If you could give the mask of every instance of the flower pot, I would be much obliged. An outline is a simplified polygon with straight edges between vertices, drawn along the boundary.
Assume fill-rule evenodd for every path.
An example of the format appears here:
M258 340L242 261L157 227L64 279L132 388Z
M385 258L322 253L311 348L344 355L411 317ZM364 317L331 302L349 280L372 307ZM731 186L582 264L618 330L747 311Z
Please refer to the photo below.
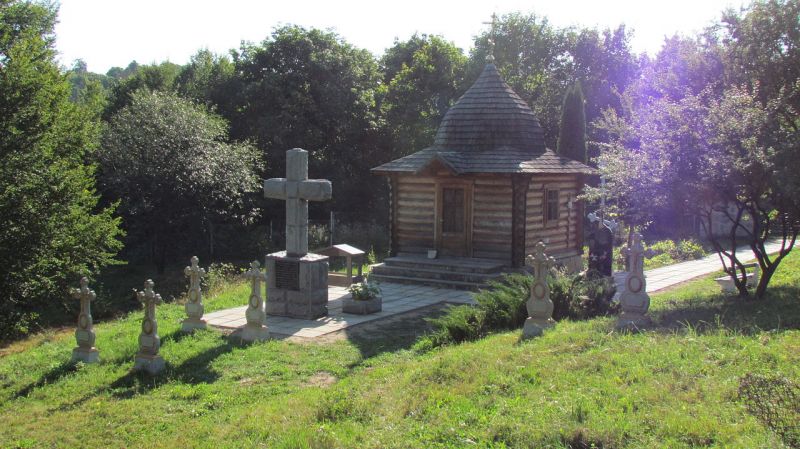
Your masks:
M355 300L350 297L343 299L343 312L345 313L362 315L380 312L382 309L382 298L380 295L368 300Z

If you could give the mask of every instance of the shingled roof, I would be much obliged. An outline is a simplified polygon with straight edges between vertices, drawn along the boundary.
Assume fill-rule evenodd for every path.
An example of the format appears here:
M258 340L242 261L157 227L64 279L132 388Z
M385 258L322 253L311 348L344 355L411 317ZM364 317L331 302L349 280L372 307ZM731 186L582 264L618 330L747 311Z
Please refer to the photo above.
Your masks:
M531 109L502 79L495 65L489 63L472 86L447 112L438 128L433 147L445 150L460 152L484 151L504 146L522 149L537 153L543 152L545 148L542 128Z
M594 173L593 169L579 162L559 156L545 148L542 128L529 106L504 82L494 64L488 63L474 84L448 111L442 121L436 135L433 146L418 152L373 168L372 172L379 174L389 174L394 172L419 173L436 160L457 174L474 173Z
M380 174L403 173L418 174L433 163L438 162L456 174L495 173L521 173L540 174L575 173L594 174L595 170L577 161L557 155L552 150L547 149L542 153L536 154L510 147L500 147L489 151L467 153L452 151L441 151L433 146L410 155L395 160L372 169L373 173Z

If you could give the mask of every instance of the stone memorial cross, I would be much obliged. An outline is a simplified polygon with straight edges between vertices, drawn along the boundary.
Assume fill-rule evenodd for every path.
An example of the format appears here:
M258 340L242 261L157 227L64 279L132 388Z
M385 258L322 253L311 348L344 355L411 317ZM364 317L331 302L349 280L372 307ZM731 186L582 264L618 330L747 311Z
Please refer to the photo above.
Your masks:
M286 247L287 255L293 257L301 257L308 253L308 201L324 201L332 198L332 189L331 182L327 180L308 179L308 152L298 148L287 151L286 158L286 178L272 178L264 181L264 191L265 197L286 200Z
M137 292L137 297L144 306L144 316L139 337L139 352L136 354L134 368L136 370L144 370L152 374L160 372L164 367L164 359L159 355L160 345L160 338L158 334L156 315L156 305L162 302L161 296L154 291L154 282L149 279L144 283L144 290Z
M269 339L269 333L265 324L266 314L264 308L264 302L261 294L262 286L262 282L266 280L266 275L262 272L258 261L252 261L250 270L245 273L245 278L251 282L251 293L245 315L247 320L246 324L242 330L241 336L242 340L249 341L259 341Z
M623 249L623 253L628 259L628 270L625 283L619 300L622 312L616 325L617 329L626 330L637 330L650 323L650 318L646 315L650 304L650 299L646 291L646 282L644 274L643 262L646 252L642 243L642 236L638 233L634 233L631 247Z
M90 305L96 298L95 292L88 287L88 280L85 276L80 279L80 288L71 288L70 291L71 296L80 301L80 311L78 319L78 325L75 334L77 343L77 347L73 349L72 357L72 361L81 361L85 363L93 363L99 361L99 352L94 346L96 337L93 328L93 323Z
M550 299L549 287L547 283L548 270L555 264L555 259L545 254L546 245L541 241L536 244L534 255L529 255L526 259L526 265L533 267L533 281L531 285L529 298L526 305L529 316L526 320L523 329L523 338L527 338L541 335L545 329L553 326L554 322L552 318L552 314L554 307L553 303Z
M190 283L188 294L188 300L185 307L187 318L182 321L182 331L187 332L197 329L205 329L207 325L205 320L203 320L204 306L202 300L201 281L206 273L204 269L199 267L199 260L197 256L193 256L190 260L191 266L185 267L184 272L185 276L189 277Z

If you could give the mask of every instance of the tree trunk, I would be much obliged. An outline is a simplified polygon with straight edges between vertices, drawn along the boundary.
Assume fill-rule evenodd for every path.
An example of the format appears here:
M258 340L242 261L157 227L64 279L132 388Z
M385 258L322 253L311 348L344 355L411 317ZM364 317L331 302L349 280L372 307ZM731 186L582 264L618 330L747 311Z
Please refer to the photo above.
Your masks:
M773 264L767 268L762 270L756 290L754 295L756 299L763 299L766 292L766 290L771 278L775 271L777 264Z

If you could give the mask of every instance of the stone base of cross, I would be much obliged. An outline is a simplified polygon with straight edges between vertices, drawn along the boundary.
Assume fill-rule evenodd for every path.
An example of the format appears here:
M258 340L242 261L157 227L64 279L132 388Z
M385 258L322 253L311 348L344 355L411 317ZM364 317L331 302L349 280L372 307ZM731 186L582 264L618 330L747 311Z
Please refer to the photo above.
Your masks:
M267 301L265 307L266 314L270 315L309 319L314 319L327 315L328 290L327 286L328 256L308 253L308 201L322 201L331 199L332 186L329 180L308 179L308 152L298 148L287 151L286 159L286 178L274 178L264 181L264 192L266 197L286 200L286 250L266 255L265 266L267 273Z

